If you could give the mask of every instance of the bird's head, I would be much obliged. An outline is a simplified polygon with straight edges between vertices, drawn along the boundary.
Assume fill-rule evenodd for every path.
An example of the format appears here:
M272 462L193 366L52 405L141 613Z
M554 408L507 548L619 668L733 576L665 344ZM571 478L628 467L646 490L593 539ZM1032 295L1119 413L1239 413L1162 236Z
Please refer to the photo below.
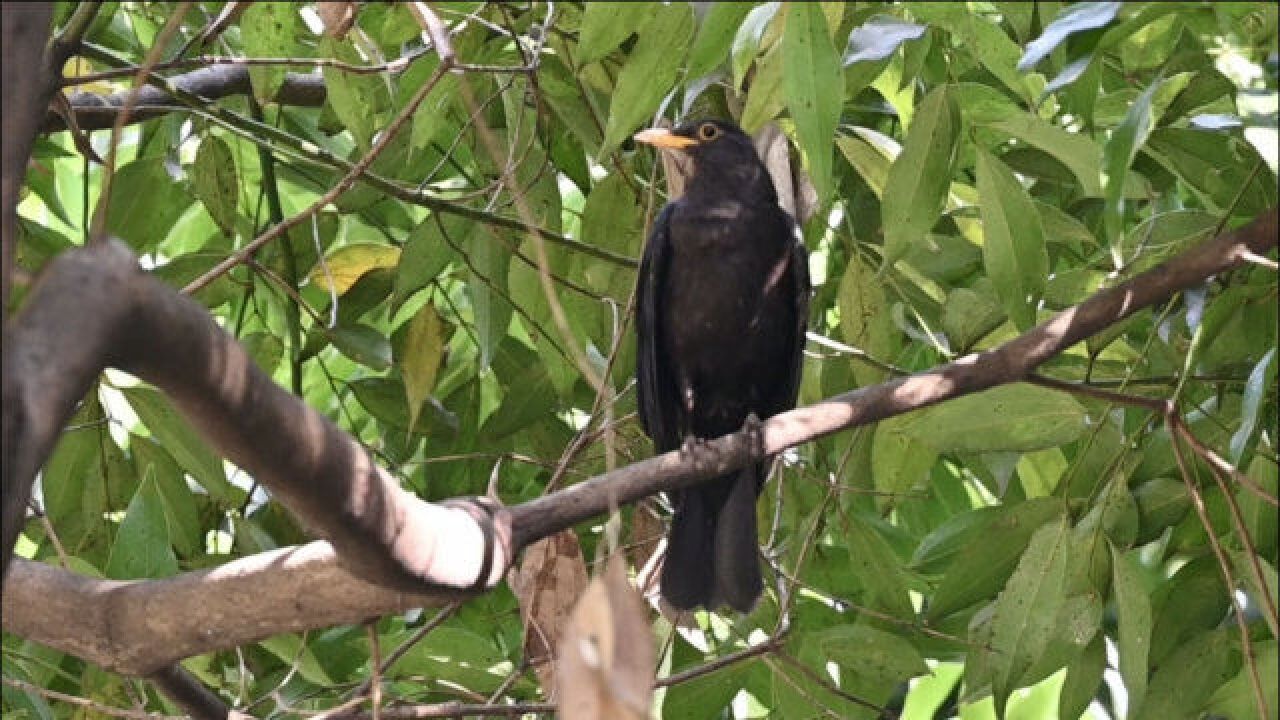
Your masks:
M687 190L691 195L700 191L742 194L764 193L773 196L772 183L749 137L735 124L721 120L706 119L684 122L673 129L651 128L636 134L634 140L654 146L661 150L683 154L693 161L693 170Z

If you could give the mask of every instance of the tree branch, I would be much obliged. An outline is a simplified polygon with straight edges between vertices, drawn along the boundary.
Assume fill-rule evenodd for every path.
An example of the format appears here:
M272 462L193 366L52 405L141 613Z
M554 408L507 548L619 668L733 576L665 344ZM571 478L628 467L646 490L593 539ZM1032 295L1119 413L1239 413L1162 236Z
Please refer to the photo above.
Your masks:
M425 504L400 489L353 440L258 371L238 344L214 325L203 309L137 269L129 252L112 242L61 255L32 291L26 308L9 329L4 349L6 483L30 483L67 417L105 362L157 383L224 453L273 490L301 519L334 544L314 543L233 561L222 567L154 581L117 582L89 579L40 563L16 559L4 597L4 629L128 674L146 674L184 657L247 643L274 634L328 626L413 607L437 605L462 597L488 564L488 584L495 583L518 548L624 503L682 487L755 461L744 431L707 442L708 449L691 457L674 450L494 514L499 537L492 556L487 556L475 507ZM1000 347L918 374L850 392L770 418L764 425L764 454L1000 384L1027 379L1038 365L1088 336L1243 261L1244 252L1265 254L1276 245L1277 217L1274 211L1240 229L1217 237L1120 286L1103 291ZM334 550L361 577L413 590L411 595L373 586L340 567ZM432 552L447 541L449 553Z

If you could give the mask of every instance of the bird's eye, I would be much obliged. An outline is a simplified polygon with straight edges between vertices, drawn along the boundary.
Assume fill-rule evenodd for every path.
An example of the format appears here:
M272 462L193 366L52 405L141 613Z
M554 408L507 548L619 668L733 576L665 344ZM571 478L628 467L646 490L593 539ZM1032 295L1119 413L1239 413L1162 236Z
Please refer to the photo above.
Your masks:
M704 123L699 127L698 132L700 139L707 141L715 139L720 133L720 132L717 126L711 123Z

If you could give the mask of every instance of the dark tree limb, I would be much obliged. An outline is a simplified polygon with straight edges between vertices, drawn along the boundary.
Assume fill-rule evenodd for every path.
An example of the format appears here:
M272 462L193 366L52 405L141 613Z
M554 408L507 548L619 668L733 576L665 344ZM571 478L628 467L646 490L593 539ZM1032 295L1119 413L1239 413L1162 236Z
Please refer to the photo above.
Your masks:
M467 595L466 585L481 573L485 557L477 551L449 564L468 542L457 536L460 528L478 534L478 524L448 516L449 510L406 496L340 431L257 372L237 344L215 327L201 309L132 267L132 258L117 245L103 244L63 255L32 294L32 302L44 292L49 311L23 313L19 321L61 319L69 338L58 348L72 356L102 350L116 364L160 384L222 450L269 485L293 511L322 532L336 523L352 526L335 546L364 577L400 583L449 577L453 584L415 585L416 594L401 594L369 584L341 567L331 545L321 542L240 559L221 567L154 581L119 582L88 579L42 563L15 559L3 604L4 629L127 674L148 674L183 657L255 641L269 635L350 622L411 607L437 605ZM832 433L1005 383L1026 380L1038 365L1083 339L1242 262L1245 253L1266 254L1276 245L1277 217L1275 210L1244 227L1217 237L1117 287L1105 290L1003 345L926 372L864 388L770 418L763 427L766 455ZM508 532L488 577L494 583L515 550L561 529L658 492L677 489L755 461L747 434L739 432L708 442L706 451L689 456L674 450L498 513L499 529ZM96 375L92 362L66 368L71 357L47 350L21 362L58 365L42 383L81 373L80 395ZM399 546L410 526L415 542L429 548L441 536L448 538L451 556L439 559ZM105 352L93 327L100 323L124 333L115 338L126 351ZM26 413L43 419L43 432L56 434L68 409ZM36 408L51 402L44 392L21 397ZM55 399L72 404L80 397L75 390L61 390ZM12 343L6 343L5 379L10 381ZM27 432L16 437L32 443L39 433ZM49 449L26 460L38 466ZM12 447L10 426L5 427L5 447Z
M206 687L180 665L173 664L146 677L172 701L197 720L231 720L248 716L236 713L212 691Z
M44 56L52 15L52 3L7 3L0 6L0 46L4 53L4 62L0 64L0 85L3 89L5 110L0 116L0 166L3 170L0 180L0 253L0 307L7 306L16 244L17 217L16 209L28 159L35 139L39 115L30 108L46 108L55 89L52 78L45 70Z
M250 95L251 91L248 67L244 65L218 65L168 77L176 87L211 101L237 95ZM112 128L130 91L125 90L106 96L88 92L74 92L67 97L79 129L90 130ZM317 73L286 73L284 80L272 101L282 105L316 107L322 106L327 96L323 77ZM157 117L187 107L160 88L149 86L139 89L136 104L128 119L129 124ZM44 115L40 131L47 133L66 129L66 123L59 114L48 112Z
M52 7L49 3L14 4L0 4L0 46L4 53L4 62L0 64L5 110L0 116L0 249L0 308L8 308L17 239L17 206L27 164L35 139L39 109L46 107L54 91L54 75L46 70L45 48L50 34ZM0 451L0 491L0 551L9 556L23 518L31 487L30 480L16 482L8 472L11 456L18 451L6 444ZM11 402L10 385L6 379L0 387L0 413L5 429L26 421ZM10 345L7 321L3 333L4 348ZM0 580L7 561L0 558Z

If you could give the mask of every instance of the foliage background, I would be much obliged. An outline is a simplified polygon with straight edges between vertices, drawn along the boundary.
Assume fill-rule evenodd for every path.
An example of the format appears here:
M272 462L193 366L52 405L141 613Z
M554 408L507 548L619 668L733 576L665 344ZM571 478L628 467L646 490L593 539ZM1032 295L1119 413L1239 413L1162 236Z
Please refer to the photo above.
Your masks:
M443 77L355 188L195 294L266 370L368 445L403 484L429 500L484 492L493 474L503 500L521 501L652 452L635 419L630 298L647 225L666 198L660 163L628 137L656 119L728 114L752 132L776 121L817 194L817 210L804 227L816 289L810 328L831 341L809 343L801 403L979 351L1276 204L1276 6L1264 3L1039 3L938 4L438 3L465 71ZM778 582L750 616L699 616L700 630L682 633L654 614L663 678L776 637L775 646L657 691L655 711L665 717L875 717L867 703L912 717L1145 717L1263 717L1276 701L1276 274L1273 260L1220 277L1075 348L1041 368L1050 377L1176 402L1192 431L1258 487L1223 482L1210 465L1177 443L1149 409L1025 385L1002 388L810 443L785 459L759 504L763 543ZM30 272L87 237L95 209L159 277L181 288L269 227L306 209L372 148L438 63L406 5L364 4L345 39L322 36L310 6L255 3L200 52L188 46L224 6L108 2L96 13L73 77L141 64L155 50L165 76L216 63L208 56L298 59L250 67L252 93L218 100L219 114L177 109L124 129L107 197L102 166L85 160L67 131L42 138L28 173L17 262ZM205 446L156 391L110 371L82 405L47 467L19 553L117 580L163 577L306 539L284 510ZM505 585L445 613L384 675L384 698L417 702L537 702L542 691L523 651L517 599ZM183 665L237 706L263 717L332 708L371 674L366 630L343 626L187 660ZM111 705L173 711L152 688L5 634L5 678ZM273 102L286 70L306 73L318 58L377 68L365 73L325 65L322 107ZM5 716L68 717L84 711L9 681L3 688ZM623 510L626 544L640 567L660 533L652 503ZM383 651L411 639L431 616L412 613L375 622ZM128 88L129 77L91 76L76 89L102 95ZM576 529L588 560L605 536L594 523ZM91 136L100 157L111 153L109 132ZM74 17L75 3L58 3L56 26Z

